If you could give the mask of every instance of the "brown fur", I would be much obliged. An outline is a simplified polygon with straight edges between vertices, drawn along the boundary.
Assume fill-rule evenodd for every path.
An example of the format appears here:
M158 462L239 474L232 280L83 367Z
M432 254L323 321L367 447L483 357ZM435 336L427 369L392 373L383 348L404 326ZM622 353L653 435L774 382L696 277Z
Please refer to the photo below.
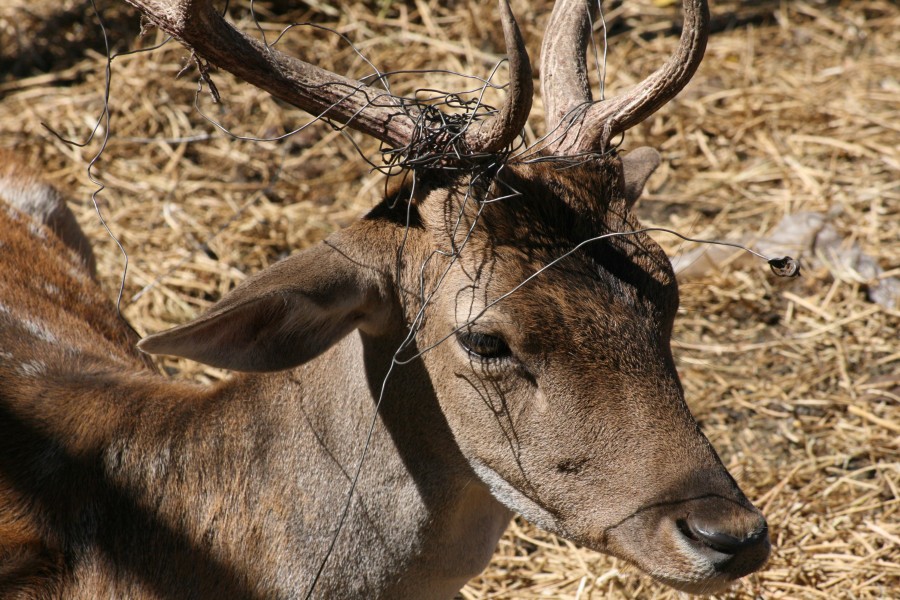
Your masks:
M75 598L304 597L332 539L374 415L376 424L350 510L315 589L315 597L448 598L484 567L513 509L552 531L634 562L658 578L684 589L713 591L762 564L769 544L764 539L727 560L684 534L680 520L739 538L759 534L764 521L735 485L685 406L668 344L678 293L668 258L648 236L639 234L600 240L565 258L501 302L491 303L583 240L605 232L631 232L639 226L628 211L635 179L623 175L620 160L608 156L577 168L559 169L551 163L507 166L477 196L491 198L518 190L521 195L482 205L466 197L467 183L425 186L413 207L401 202L403 187L356 225L250 279L197 321L142 341L141 348L258 372L209 388L166 381L151 370L134 349L135 338L92 279L83 254L70 251L48 228L15 209L0 209L0 592L4 597ZM509 360L483 360L466 353L452 333L458 328L502 336L514 354ZM416 341L402 352L403 363L390 366L412 323L419 323Z

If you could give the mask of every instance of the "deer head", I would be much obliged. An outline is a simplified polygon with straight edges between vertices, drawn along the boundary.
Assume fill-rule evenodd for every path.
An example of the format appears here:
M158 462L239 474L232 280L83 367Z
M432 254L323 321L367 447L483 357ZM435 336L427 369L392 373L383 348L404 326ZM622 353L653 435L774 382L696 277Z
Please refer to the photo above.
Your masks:
M532 92L530 62L509 5L501 0L500 11L512 76L505 105L486 120L475 114L459 127L438 126L432 110L288 57L234 30L204 1L131 0L157 24L205 59L308 111L372 135L404 157L409 168L380 205L355 225L249 279L196 321L147 338L139 346L147 352L176 355L244 372L289 369L307 363L356 329L370 338L401 332L407 336L394 361L421 360L458 448L476 475L504 505L550 531L633 562L659 580L683 590L709 593L760 567L769 553L766 523L728 473L687 409L669 345L678 299L677 283L665 252L642 231L630 209L659 159L654 150L637 150L620 158L609 140L651 115L687 83L703 57L709 16L705 1L685 0L685 23L678 50L659 70L629 92L602 102L593 102L586 75L585 50L591 32L589 3L583 0L557 1L544 39L541 70L547 133L535 147L513 156L509 150L529 116Z

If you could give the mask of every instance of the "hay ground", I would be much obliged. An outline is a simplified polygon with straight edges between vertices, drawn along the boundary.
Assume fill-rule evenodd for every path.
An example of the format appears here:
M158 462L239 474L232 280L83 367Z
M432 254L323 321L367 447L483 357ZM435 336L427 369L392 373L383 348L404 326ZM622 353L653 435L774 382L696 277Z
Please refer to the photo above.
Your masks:
M775 550L767 568L741 582L721 598L897 598L900 589L900 312L869 302L865 279L808 268L801 279L775 280L761 261L727 266L684 284L674 348L690 406L736 479L768 516ZM900 273L900 7L889 0L783 2L720 2L713 6L715 31L699 73L676 101L625 136L625 149L647 144L661 149L664 161L639 209L646 221L707 238L765 234L784 216L802 210L830 212L839 234L874 258L889 277ZM252 272L345 226L377 201L380 183L347 140L316 125L280 143L241 142L224 135L193 109L196 71L175 78L186 62L184 50L172 43L158 50L116 58L112 65L111 138L93 173L106 187L97 197L104 216L130 257L122 310L141 333L154 331L188 320ZM41 122L66 137L84 140L103 109L104 49L95 18L80 1L12 0L0 8L0 146L16 147L67 192L98 252L101 281L112 297L118 291L124 260L94 212L86 166L101 145L71 146L48 134ZM337 12L329 2L256 2L270 37L283 22L312 20L340 30L382 69L442 68L478 75L489 73L501 47L492 2L426 0L349 2ZM501 541L490 567L461 592L465 598L674 598L680 596L622 564L516 521ZM669 0L643 0L610 8L609 92L615 93L655 69L675 43L670 31L680 12ZM217 72L222 105L201 96L201 108L238 135L275 136L307 121L305 115ZM286 37L284 48L324 67L361 76L366 66L334 36L307 29ZM137 15L119 3L100 2L114 50L151 46L161 39L154 31L138 42ZM535 60L549 10L546 1L513 0ZM395 79L399 92L423 86L462 88L460 79L433 74ZM169 362L166 369L206 381L223 375L191 364ZM691 246L662 235L659 240L675 255ZM250 28L243 5L232 10ZM361 139L364 152L374 155L374 143Z

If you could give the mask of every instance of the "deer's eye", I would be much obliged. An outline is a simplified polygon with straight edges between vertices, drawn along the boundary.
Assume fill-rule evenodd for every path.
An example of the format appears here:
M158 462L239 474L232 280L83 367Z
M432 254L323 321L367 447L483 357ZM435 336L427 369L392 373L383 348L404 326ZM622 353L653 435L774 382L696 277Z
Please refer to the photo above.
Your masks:
M505 341L500 337L482 333L461 331L457 333L457 339L460 345L470 354L482 360L489 360L506 358L511 356L511 350Z

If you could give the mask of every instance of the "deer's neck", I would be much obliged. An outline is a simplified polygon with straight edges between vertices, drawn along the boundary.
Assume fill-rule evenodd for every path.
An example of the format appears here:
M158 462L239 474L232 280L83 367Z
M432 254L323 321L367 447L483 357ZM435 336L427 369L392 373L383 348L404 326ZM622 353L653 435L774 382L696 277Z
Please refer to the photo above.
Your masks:
M387 371L399 338L373 339L354 333L315 361L296 370L268 375L239 377L210 390L147 378L139 383L123 378L110 388L100 470L95 474L108 500L91 534L140 581L156 579L157 593L177 584L154 576L155 560L193 565L179 576L228 595L252 597L257 592L304 595L336 535L334 554L343 558L326 562L315 596L406 597L451 597L466 580L483 570L510 515L475 478L456 446L423 368L416 362ZM340 522L357 470L359 474L346 517ZM244 589L245 581L263 582L261 590Z

